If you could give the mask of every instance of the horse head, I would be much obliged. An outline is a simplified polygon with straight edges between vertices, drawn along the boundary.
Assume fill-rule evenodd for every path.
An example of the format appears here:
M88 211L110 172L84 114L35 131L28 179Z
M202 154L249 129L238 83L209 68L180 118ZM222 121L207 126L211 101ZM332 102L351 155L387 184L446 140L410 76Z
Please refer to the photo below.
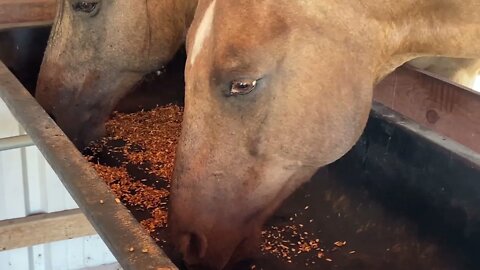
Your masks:
M58 0L57 15L53 26L37 84L36 95L37 100L54 119L75 144L80 148L103 133L104 123L119 100L126 95L143 76L158 69L169 61L183 43L186 32L191 22L197 1L189 0L179 1L175 0L155 1L124 0L120 1L108 0Z
M317 169L338 159L351 149L363 131L371 106L373 86L387 74L408 60L426 55L438 55L479 58L480 54L480 20L476 15L480 10L477 0L461 1L424 1L404 0L361 1L331 0L320 1L256 0L201 0L187 40L186 95L183 128L177 152L176 168L172 188L169 220L175 242L189 265L201 265L209 269L221 269L241 258L255 245L261 226L286 197L315 173Z

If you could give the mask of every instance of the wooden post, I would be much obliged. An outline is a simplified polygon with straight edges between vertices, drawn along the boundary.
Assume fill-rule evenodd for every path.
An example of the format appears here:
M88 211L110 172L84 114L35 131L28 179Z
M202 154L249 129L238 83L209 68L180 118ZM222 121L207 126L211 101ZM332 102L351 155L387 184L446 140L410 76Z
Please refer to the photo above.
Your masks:
M25 25L39 25L52 23L56 13L56 0L0 0L0 28L7 28Z
M440 78L433 74L407 67L401 67L387 77L376 86L374 93L374 100L398 112L422 125L431 129L460 143L480 153L480 95L472 90Z

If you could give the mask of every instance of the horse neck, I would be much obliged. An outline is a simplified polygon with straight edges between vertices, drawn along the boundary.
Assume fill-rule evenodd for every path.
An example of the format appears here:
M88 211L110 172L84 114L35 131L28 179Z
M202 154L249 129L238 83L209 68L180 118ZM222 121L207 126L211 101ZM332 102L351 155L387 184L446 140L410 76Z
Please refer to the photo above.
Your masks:
M172 0L166 1L148 0L151 2L147 2L149 15L147 19L149 20L148 28L150 28L149 35L152 51L150 55L160 58L164 58L160 61L164 64L166 59L167 61L171 60L180 47L184 44L188 30L191 24L196 8L197 0Z
M441 56L471 58L480 58L480 19L477 15L480 11L480 2L473 0L460 1L456 0L404 0L400 1L388 0L371 1L367 0L360 0L357 8L364 14L368 25L376 25L372 30L379 34L379 43L383 48L382 53L378 56L377 73L379 79L401 64L414 58L422 56Z
M418 0L390 1L384 0L384 2L392 2L391 6L386 6L386 8L394 11L389 13L387 9L382 11L389 17L394 29L391 33L399 37L396 51L403 54L432 55L469 58L480 58L480 19L477 14L480 14L480 2L477 0L466 0L462 1L452 0L441 0L437 1L425 0Z

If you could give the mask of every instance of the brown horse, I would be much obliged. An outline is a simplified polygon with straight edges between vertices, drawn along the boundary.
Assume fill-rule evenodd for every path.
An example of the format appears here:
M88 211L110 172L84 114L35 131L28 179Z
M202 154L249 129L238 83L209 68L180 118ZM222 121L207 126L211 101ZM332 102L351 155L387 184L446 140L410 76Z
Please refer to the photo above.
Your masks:
M102 134L105 121L118 102L146 74L159 68L170 60L183 43L188 27L192 21L197 0L165 0L161 1L149 0L142 1L136 0L91 0L85 1L60 0L58 4L57 14L41 69L37 86L36 96L41 105L54 117L59 125L78 147L83 147L86 143Z
M188 265L202 265L209 269L221 269L245 255L257 238L261 226L284 199L314 174L317 169L340 158L353 146L364 129L371 106L373 86L387 74L400 65L416 57L432 55L472 58L480 58L480 6L477 0L404 0L358 1L336 0L311 1L269 0L201 0L188 37L188 58L186 70L186 94L184 124L177 155L177 164L172 189L170 223L174 238Z

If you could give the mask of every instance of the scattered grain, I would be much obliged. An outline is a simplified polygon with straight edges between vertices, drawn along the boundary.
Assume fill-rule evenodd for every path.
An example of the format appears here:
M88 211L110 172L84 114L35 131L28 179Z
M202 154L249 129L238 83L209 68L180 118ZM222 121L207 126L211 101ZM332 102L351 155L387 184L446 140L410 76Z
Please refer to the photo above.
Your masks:
M147 213L149 217L141 221L142 226L152 234L161 228L167 228L169 187L173 172L177 141L180 134L183 109L175 105L162 106L150 111L144 111L132 114L115 113L112 119L107 122L106 127L109 136L90 146L94 155L103 151L107 148L109 153L121 153L127 160L117 167L106 166L95 162L94 157L87 157L97 172L110 187L115 196L116 203L123 203L128 207ZM304 224L294 224L295 219L303 214L294 213L293 217L288 218L291 224L283 226L272 226L261 232L263 239L261 246L262 252L271 254L288 263L293 263L295 258L307 255L311 257L304 262L305 266L314 265L319 259L331 262L333 260L326 257L324 249L320 247L320 240L314 233L305 231ZM137 165L146 175L150 175L157 180L153 183L160 184L166 188L158 188L146 177L136 181L129 173L126 165ZM119 147L108 146L108 142L119 140L126 142ZM337 241L334 246L341 247L346 246L346 241ZM141 249L142 253L148 253L148 249ZM249 269L257 269L257 265L252 265ZM306 205L303 210L308 210L310 206ZM154 237L158 243L163 240ZM131 247L128 251L133 252L135 248ZM309 219L309 223L313 223L313 219ZM351 255L356 251L350 251ZM105 202L100 200L101 205Z

